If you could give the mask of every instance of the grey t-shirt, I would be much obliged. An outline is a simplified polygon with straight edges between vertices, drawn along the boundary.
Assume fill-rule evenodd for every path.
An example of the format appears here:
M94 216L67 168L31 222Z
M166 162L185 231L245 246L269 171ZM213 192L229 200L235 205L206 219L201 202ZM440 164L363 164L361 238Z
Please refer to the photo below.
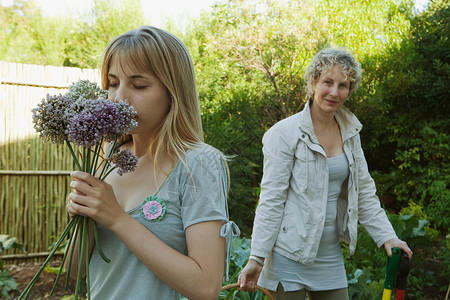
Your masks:
M136 219L166 244L183 254L187 255L187 248L185 236L185 229L191 225L201 222L215 220L221 220L228 221L228 216L226 200L227 190L227 178L226 169L223 158L218 150L206 144L201 144L198 148L186 152L185 159L188 168L179 160L165 182L154 195L165 202L166 210L164 217L160 221L152 222L143 217L141 213L143 205L131 209L128 213ZM99 242L106 256L112 260L109 264L103 261L95 248L90 263L90 275L91 295L92 299L104 300L123 299L179 299L180 295L163 282L132 254L116 235L99 225Z

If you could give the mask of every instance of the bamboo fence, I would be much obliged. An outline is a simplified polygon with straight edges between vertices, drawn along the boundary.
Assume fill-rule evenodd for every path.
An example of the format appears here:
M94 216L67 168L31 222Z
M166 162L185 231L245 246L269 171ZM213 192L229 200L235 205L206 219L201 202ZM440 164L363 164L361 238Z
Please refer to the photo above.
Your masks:
M100 83L100 75L98 70L63 67L45 66L0 62L0 233L16 237L18 243L24 244L29 253L46 253L62 232L68 221L68 217L65 207L67 196L70 191L70 171L75 169L70 154L65 145L57 145L43 142L37 135L32 125L32 115L31 110L48 94L54 95L65 93L70 85L80 79L85 79ZM20 250L15 249L0 253L9 257L15 254L22 254Z

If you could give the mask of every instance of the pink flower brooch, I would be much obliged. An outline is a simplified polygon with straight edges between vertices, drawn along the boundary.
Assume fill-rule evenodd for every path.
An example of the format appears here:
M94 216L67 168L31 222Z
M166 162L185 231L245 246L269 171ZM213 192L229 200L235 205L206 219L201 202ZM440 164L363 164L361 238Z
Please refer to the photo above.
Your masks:
M144 201L142 205L142 216L149 221L154 222L159 221L164 217L166 210L166 206L165 202L158 197L152 196L148 196Z

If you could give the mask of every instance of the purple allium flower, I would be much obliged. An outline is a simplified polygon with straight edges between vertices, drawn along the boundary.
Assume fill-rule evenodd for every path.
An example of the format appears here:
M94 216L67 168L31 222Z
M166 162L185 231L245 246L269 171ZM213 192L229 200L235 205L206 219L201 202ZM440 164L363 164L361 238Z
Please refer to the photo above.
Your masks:
M118 114L118 110L113 102L105 99L101 99L93 101L82 98L80 98L74 102L71 107L73 115L68 126L69 136L74 143L83 146L90 147L99 143L103 137L113 137L107 141L114 140L117 135L117 128L116 119L120 119L122 117Z
M110 126L104 130L103 136L104 136L106 141L110 142L131 132L137 125L136 117L136 113L133 108L124 101L120 101L115 103L109 100L103 100L101 99L97 101L105 101L105 103L96 107L95 110L98 115L103 117L105 121L105 125L109 122Z
M117 138L129 133L134 128L137 126L136 113L133 108L123 101L115 103L107 99L87 100L83 98L78 98L71 106L70 112L73 116L68 126L69 134L72 141L77 144L89 147L95 145L103 138L108 142L114 141Z
M137 113L132 106L131 106L126 102L122 100L119 100L119 101L115 103L117 105L119 113L121 117L117 119L118 132L116 133L120 136L123 136L129 134L132 130L138 126L137 117Z
M78 98L73 100L69 110L70 117L72 117L83 112L89 112L93 110L97 105L97 100L94 101L92 100L81 97Z
M122 176L125 173L131 172L135 170L137 165L138 159L137 157L132 154L130 150L126 149L124 150L120 150L115 152L111 158L112 161L118 169L118 174Z
M107 94L107 91L105 91L98 86L96 82L91 82L88 80L79 80L79 81L71 85L67 94L67 97L75 100L81 98L92 100L98 99L101 98L106 98Z
M104 99L100 99L95 101L96 105L91 111L93 115L97 120L97 130L100 135L105 138L105 140L109 142L115 140L115 138L119 136L118 131L118 123L122 118L116 105L112 101Z
M32 109L33 126L38 133L40 137L44 139L44 141L49 141L53 143L62 143L68 139L67 125L68 125L70 117L70 107L72 103L71 99L65 96L60 95L54 96L47 95L46 98L41 101L36 108Z
M68 133L71 141L78 145L89 147L93 146L99 143L102 137L98 129L98 121L94 114L87 112L81 112L71 118L68 128L69 128Z

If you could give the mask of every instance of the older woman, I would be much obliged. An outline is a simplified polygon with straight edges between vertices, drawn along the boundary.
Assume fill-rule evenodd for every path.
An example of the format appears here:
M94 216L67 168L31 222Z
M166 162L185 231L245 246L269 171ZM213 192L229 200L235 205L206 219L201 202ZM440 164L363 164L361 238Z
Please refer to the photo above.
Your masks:
M277 123L267 131L263 138L264 170L259 204L256 211L252 237L251 256L239 279L241 290L253 291L257 284L271 291L276 299L304 299L308 290L312 299L348 299L347 283L340 243L340 239L349 243L350 255L354 253L356 246L358 220L363 225L380 248L383 244L389 256L393 247L399 247L411 257L412 253L405 242L398 239L376 195L375 184L369 173L367 164L361 147L359 134L362 126L356 117L342 105L349 96L356 91L361 80L361 66L347 50L325 49L315 55L305 74L309 100L302 111Z

